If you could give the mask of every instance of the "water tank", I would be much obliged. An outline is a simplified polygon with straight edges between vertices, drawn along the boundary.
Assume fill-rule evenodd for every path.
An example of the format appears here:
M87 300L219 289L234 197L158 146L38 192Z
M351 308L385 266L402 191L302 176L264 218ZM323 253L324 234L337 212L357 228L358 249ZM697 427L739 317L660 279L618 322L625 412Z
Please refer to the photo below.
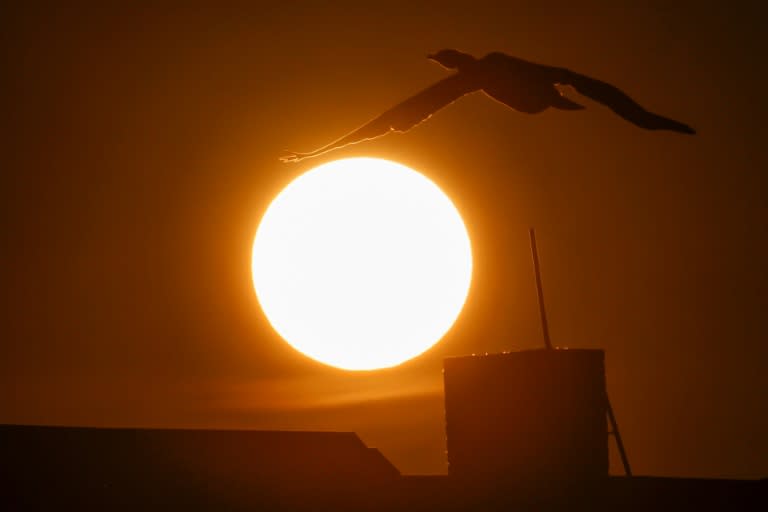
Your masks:
M515 486L519 488L572 484L577 485L604 480L608 476L607 401L603 350L580 349L542 349L487 355L447 358L444 363L445 406L449 475L463 480Z

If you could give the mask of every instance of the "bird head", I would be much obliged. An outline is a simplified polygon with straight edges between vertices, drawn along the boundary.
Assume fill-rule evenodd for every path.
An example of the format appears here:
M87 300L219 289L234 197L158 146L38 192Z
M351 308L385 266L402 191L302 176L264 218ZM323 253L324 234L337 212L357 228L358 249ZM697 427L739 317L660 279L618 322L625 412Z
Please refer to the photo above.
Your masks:
M456 69L460 70L476 62L476 60L473 56L454 49L444 49L435 53L427 55L427 58L432 60L438 63L447 69Z

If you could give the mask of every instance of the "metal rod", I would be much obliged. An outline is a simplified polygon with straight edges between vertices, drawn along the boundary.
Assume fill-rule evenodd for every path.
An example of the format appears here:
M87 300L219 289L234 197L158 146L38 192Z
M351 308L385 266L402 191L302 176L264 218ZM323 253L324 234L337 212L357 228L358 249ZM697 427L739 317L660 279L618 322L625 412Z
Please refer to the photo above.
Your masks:
M534 268L539 308L544 341L546 349L552 349L549 333L543 294L539 264L534 229L530 227L529 231L531 250Z
M616 441L620 456L626 476L631 477L632 474L629 462L625 450L621 436L619 432L618 425L610 402L606 393L606 404L608 417L611 424L612 433Z

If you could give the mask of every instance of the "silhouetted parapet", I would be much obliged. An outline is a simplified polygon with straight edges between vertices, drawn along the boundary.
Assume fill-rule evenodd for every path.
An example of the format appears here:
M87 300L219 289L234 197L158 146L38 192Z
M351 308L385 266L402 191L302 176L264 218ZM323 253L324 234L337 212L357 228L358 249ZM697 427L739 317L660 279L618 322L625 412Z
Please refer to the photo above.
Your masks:
M544 488L579 488L604 481L608 475L608 451L604 354L603 350L531 350L489 355L448 358L444 362L446 425L449 475L466 482L506 487L518 493Z
M645 476L629 477L610 477L603 500L606 510L638 511L657 510L768 510L768 485L761 488L759 480L747 480L704 478L680 478Z
M300 510L319 507L353 508L364 509L374 493L383 493L399 479L399 471L376 450L368 448L355 433L333 432L139 429L50 427L1 425L0 432L0 506L5 510L78 506L82 509L164 509L168 508L221 509L262 507Z

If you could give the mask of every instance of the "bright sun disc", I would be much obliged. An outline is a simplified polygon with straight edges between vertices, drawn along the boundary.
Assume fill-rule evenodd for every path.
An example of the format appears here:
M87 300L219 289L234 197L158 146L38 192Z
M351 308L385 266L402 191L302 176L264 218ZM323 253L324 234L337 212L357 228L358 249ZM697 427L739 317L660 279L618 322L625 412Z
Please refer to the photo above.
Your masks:
M326 163L296 178L270 204L257 229L252 252L252 277L257 298L272 327L295 349L322 363L343 369L364 370L391 367L417 356L438 342L453 324L466 300L473 270L469 236L457 210L448 197L425 176L403 165L381 159L353 158Z

